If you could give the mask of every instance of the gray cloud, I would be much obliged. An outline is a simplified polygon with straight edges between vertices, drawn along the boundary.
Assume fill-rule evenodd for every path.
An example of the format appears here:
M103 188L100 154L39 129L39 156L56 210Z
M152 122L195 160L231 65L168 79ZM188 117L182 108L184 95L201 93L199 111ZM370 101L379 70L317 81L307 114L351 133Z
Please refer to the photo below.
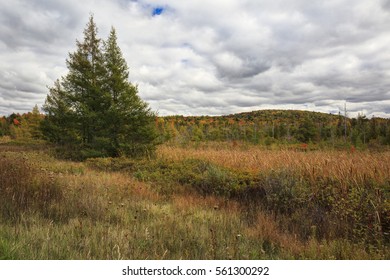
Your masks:
M350 116L362 112L369 115L390 116L390 54L387 49L390 44L390 0L339 0L335 1L275 0L217 0L213 1L149 0L88 0L84 1L68 0L30 0L10 1L0 0L0 115L28 111L36 104L42 105L48 92L46 87L66 73L65 59L75 48L75 39L82 39L82 32L90 14L94 13L101 38L106 37L112 25L116 27L120 46L130 67L130 80L139 85L140 96L162 115L182 114L189 115L209 114L214 115L269 108L303 109L337 113L347 100ZM155 7L164 7L161 15L152 15Z

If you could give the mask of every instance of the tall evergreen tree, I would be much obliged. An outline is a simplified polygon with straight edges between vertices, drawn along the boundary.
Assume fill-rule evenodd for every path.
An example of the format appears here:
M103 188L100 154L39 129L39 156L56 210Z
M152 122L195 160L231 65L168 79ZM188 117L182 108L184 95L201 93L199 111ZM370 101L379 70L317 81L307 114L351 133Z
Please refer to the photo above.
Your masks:
M110 97L111 104L107 114L107 125L112 151L116 155L121 153L133 155L146 152L151 150L156 134L154 126L155 115L150 110L147 104L139 98L137 86L132 85L128 80L129 73L127 64L117 43L116 30L112 28L108 39L104 44L104 58L106 70L106 84Z
M70 93L72 104L72 108L75 112L75 118L81 132L81 139L83 144L89 145L93 145L101 129L104 125L102 121L104 113L107 109L109 105L109 96L104 92L105 74L105 70L102 49L102 42L97 36L97 28L91 15L87 26L84 31L84 42L76 41L77 49L74 53L69 54L69 59L67 59L67 66L70 72L65 76L62 84L66 92Z
M139 89L128 81L128 67L118 46L115 29L112 29L108 39L105 43L97 37L97 28L92 15L84 31L84 38L82 42L76 41L77 47L76 51L70 54L67 60L68 74L59 81L51 88L44 107L47 117L43 125L43 130L48 139L61 144L68 143L72 144L83 153L82 157L97 156L104 156L133 155L144 154L153 149L156 136L154 129L154 122L155 116L137 94Z

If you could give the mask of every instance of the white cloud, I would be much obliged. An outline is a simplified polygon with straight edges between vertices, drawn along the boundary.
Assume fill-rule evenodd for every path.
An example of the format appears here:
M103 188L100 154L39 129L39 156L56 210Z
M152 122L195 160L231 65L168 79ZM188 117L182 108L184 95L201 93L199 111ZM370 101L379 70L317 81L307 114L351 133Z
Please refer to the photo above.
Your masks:
M35 104L42 105L48 91L46 86L66 73L65 59L75 48L75 39L82 39L82 32L90 14L94 14L100 36L105 39L112 25L117 29L119 44L130 67L130 80L138 84L141 97L148 101L152 108L163 115L182 114L200 115L205 114L217 115L266 108L307 109L328 112L337 112L347 99L351 114L362 111L369 115L390 116L390 55L387 50L390 43L390 5L388 0L331 0L327 1L281 0L214 0L183 1L179 0L88 0L84 1L68 0L45 1L41 0L26 0L12 1L0 0L0 115L30 110ZM157 7L163 8L162 14L153 16L153 10Z

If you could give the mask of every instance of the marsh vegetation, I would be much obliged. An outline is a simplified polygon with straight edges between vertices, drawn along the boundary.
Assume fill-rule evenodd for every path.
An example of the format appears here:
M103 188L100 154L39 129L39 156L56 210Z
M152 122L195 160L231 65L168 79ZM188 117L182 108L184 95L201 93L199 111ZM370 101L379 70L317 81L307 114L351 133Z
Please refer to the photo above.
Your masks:
M53 149L40 145L26 146L7 144L0 145L0 259L389 259L389 214L390 152L311 151L271 150L255 146L236 145L226 142L184 148L174 145L164 144L158 148L156 157L148 159L100 158L79 162L61 160L53 156Z

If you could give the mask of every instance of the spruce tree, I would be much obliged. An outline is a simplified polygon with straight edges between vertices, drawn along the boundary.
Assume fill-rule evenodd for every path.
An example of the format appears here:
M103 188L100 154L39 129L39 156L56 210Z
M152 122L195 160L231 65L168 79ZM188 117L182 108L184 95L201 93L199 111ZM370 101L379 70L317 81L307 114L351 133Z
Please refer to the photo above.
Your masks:
M136 155L148 153L153 149L156 134L154 126L155 115L150 110L147 104L140 99L138 95L138 88L128 81L129 72L127 64L117 43L116 30L112 28L108 39L104 44L104 58L107 76L106 79L106 84L110 97L111 104L107 114L107 126L113 154L116 155L122 154L129 155Z
M112 29L108 39L105 43L97 37L97 28L92 15L84 32L84 38L82 42L76 41L77 47L76 51L70 54L67 60L68 74L59 81L51 88L44 107L47 117L42 127L47 139L53 142L72 145L74 150L79 152L81 158L96 156L141 155L154 150L156 134L154 128L155 115L150 111L147 104L138 97L138 89L128 81L129 71L120 49L117 44L116 29Z
M94 147L101 131L104 126L103 117L109 105L109 97L104 90L104 84L105 70L102 49L102 42L97 36L97 28L92 15L84 31L84 42L76 41L77 49L74 53L69 54L69 59L67 59L67 66L70 72L65 76L62 84L66 92L70 93L72 104L72 109L74 110L77 124L81 133L81 140L84 145L88 147Z
M70 94L69 94L62 88L60 80L56 80L53 87L49 88L49 93L44 104L43 109L46 113L46 115L41 125L42 132L46 139L54 143L62 145L66 144L71 145L78 142L78 135L75 123L75 113L72 109Z

